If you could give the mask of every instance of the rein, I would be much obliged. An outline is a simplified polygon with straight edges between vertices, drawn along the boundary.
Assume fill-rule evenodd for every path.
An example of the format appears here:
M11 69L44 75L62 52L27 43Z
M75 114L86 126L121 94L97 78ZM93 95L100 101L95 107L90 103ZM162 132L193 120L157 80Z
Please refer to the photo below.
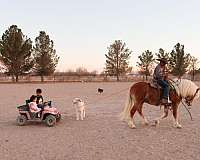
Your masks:
M188 108L181 99L181 102L185 108L188 112L190 116L191 120L192 122L193 120L192 115Z

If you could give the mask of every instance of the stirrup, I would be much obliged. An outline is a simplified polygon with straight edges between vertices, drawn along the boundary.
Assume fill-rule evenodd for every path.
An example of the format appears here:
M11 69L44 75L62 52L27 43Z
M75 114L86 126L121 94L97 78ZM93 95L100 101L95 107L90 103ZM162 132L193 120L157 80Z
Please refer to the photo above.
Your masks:
M172 102L170 100L166 99L162 99L161 101L161 105L163 105L168 106L172 104Z

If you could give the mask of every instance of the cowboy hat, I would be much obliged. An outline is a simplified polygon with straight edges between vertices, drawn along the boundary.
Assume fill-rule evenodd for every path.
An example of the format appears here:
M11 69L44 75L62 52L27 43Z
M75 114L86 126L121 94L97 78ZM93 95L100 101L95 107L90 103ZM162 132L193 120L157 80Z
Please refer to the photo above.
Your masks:
M168 63L166 58L158 58L157 60L166 64Z

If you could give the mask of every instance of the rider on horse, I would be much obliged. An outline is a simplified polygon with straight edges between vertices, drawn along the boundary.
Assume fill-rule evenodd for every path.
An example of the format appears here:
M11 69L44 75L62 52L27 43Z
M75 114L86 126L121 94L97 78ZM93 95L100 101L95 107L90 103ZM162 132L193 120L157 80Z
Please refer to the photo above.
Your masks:
M160 62L156 67L153 74L153 81L157 82L157 84L161 86L163 90L163 93L161 103L163 104L167 104L172 103L169 100L169 85L167 79L167 73L166 68L167 60L164 58L161 58L156 60L160 61Z

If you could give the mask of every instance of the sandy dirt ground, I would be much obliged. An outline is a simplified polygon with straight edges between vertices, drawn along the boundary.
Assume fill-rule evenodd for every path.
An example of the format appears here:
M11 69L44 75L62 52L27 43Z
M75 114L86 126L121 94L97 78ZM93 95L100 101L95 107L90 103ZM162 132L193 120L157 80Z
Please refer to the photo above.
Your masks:
M195 121L191 121L189 115L182 105L180 108L180 122L184 128L180 129L173 128L171 112L168 118L162 121L158 127L143 125L137 113L135 116L135 122L138 129L130 129L127 124L119 120L118 114L122 111L126 98L128 90L117 94L116 93L130 87L133 83L124 83L67 83L45 84L0 84L0 139L0 160L90 160L200 160L200 103L198 102L192 106L191 112ZM17 126L15 121L18 113L16 106L24 103L24 100L28 98L34 93L36 88L42 88L43 94L45 100L52 100L54 105L58 108L63 115L62 120L53 127L48 127L41 123L30 123L25 126ZM80 97L87 103L86 114L86 119L83 121L75 121L75 110L72 105L72 99L76 97ZM145 104L144 109L144 113L153 125L153 119L163 114L159 107L151 106ZM104 88L104 93L100 95L96 93L98 87Z

